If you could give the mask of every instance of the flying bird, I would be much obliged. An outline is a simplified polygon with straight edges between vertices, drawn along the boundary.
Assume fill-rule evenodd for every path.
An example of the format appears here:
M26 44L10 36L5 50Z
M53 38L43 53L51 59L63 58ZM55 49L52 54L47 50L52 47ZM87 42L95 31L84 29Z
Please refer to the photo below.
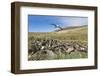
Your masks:
M56 28L60 28L58 29L62 30L64 29L60 26L55 24L50 24L52 25Z

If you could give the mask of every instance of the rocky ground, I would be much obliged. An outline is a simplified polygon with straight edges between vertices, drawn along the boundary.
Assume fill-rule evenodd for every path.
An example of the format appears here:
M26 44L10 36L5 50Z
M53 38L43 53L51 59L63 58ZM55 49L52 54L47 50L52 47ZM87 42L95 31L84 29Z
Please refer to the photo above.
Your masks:
M33 40L31 43L31 48L29 48L28 53L28 60L46 60L61 59L66 59L81 58L86 58L87 56L87 50L88 46L86 45L84 45L76 41L69 41L71 42L57 40L55 39L36 39L38 40Z

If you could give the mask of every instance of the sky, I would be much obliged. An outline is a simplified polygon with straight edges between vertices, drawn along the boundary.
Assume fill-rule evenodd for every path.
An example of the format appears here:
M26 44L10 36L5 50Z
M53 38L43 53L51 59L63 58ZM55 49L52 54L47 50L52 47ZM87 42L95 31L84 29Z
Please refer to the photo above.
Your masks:
M50 24L55 24L60 26L63 27L78 26L88 25L88 18L86 17L82 17L68 16L53 16L39 15L28 15L28 31L31 32L51 32L55 30L55 27L52 25Z

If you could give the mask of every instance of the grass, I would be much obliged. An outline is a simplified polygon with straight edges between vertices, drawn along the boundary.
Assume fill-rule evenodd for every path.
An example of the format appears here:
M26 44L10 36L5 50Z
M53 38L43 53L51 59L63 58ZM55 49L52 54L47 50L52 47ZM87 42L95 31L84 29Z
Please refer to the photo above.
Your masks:
M63 40L77 40L81 41L79 40L83 41L87 41L87 28L84 28L76 31L75 29L75 31L71 31L61 32L62 33L58 32L45 32L41 33L37 32L38 33L30 32L29 33L29 40L32 39L41 38L42 39L49 38Z
M75 42L79 44L86 45L87 45L87 40L88 42L87 38L88 40L87 36L88 38L87 31L88 33L88 28L87 27L83 27L81 28L71 29L59 31L57 32L29 32L28 35L28 47L31 48L31 44L33 40L42 39L54 39L58 40L62 42ZM87 58L87 56L88 58L87 53L81 52L73 52L70 54L64 54L60 55L55 59L70 59L83 58Z
M67 54L66 52L66 54L62 54L62 55L56 57L55 59L72 59L83 58L87 58L88 54L87 56L87 53L81 52L75 51L77 52L72 52L71 54Z

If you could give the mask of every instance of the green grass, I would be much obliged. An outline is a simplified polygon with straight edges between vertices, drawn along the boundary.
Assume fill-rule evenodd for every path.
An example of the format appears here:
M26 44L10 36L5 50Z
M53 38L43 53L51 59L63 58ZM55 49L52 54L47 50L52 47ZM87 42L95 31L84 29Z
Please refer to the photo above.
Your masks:
M54 32L40 32L42 33L38 32L29 32L28 35L28 47L31 48L31 43L33 40L42 39L54 39L58 40L62 42L70 42L68 43L73 42L71 43L75 42L82 45L87 45L88 43L87 44L88 39L87 41L88 37L87 39L88 35L87 31L88 33L88 28L86 27L82 27L81 29L77 28L78 29L70 29L62 31ZM55 59L67 59L82 58L87 58L87 53L81 52L73 52L70 54L64 54L60 55Z
M61 32L46 32L40 33L36 32L38 33L30 32L29 33L29 40L32 39L41 38L42 39L49 38L63 40L76 40L87 41L87 28L85 28L77 30L73 31L69 31L71 30L64 32L59 33Z
M68 53L65 54L59 55L54 59L74 59L83 58L87 58L88 57L87 53L81 52L75 51L77 52L73 52L70 54L66 54Z

